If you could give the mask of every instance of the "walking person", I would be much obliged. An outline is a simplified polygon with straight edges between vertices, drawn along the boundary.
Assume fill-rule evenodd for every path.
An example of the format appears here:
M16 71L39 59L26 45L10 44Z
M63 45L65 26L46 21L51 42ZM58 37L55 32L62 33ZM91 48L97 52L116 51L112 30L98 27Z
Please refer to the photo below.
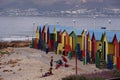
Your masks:
M53 56L51 56L50 64L50 68L54 67L53 66Z
M46 48L46 54L48 54L49 50L47 42L45 46Z
M66 66L67 60L63 54L62 56L62 60L65 66Z

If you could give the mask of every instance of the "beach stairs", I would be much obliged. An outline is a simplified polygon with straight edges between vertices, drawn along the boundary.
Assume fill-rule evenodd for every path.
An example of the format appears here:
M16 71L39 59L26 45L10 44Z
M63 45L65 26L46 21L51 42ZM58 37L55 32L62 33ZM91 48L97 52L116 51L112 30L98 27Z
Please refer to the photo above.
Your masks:
M106 69L107 65L106 66L106 61L104 60L100 60L100 63L99 68L102 69Z
M96 58L95 63L97 68L104 69L107 67L106 61L104 59L100 59L99 54L99 52L96 53Z

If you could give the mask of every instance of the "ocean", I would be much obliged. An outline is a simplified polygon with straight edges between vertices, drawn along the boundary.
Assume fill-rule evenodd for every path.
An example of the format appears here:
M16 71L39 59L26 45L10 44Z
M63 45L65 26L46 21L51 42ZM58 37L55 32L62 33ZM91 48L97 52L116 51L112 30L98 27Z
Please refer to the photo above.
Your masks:
M47 23L49 25L56 25L58 24L64 26L72 26L73 28L90 29L98 29L102 27L106 27L106 29L113 30L115 30L120 31L120 18L92 18L94 17L88 18L76 18L54 17L0 17L0 40L4 41L17 40L21 40L32 39L32 37L35 37L35 31L37 26L43 25ZM74 22L73 20L75 20L75 24Z

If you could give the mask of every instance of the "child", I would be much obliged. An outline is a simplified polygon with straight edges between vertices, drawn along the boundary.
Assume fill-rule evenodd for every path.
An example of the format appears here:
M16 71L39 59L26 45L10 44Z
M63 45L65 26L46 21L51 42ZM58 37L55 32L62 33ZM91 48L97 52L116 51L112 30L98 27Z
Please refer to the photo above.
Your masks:
M41 79L42 77L46 77L52 75L53 75L52 70L52 68L49 68L49 72L47 72L43 75L42 75Z
M53 56L51 56L50 66L52 69L53 65Z

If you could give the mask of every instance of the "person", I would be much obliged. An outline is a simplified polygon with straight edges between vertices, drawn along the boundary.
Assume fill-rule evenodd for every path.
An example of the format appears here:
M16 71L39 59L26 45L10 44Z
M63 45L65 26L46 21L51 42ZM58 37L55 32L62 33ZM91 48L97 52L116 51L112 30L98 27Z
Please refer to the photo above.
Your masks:
M51 69L53 66L53 56L51 56L50 65Z
M71 60L72 58L72 52L69 51L68 54L68 59Z
M52 70L52 68L49 68L49 71L47 72L43 75L42 75L41 79L42 77L46 77L52 75L53 75Z
M65 56L62 56L62 59L65 65L67 62L67 58L66 60Z
M46 48L46 54L48 54L49 49L48 46L47 42L45 46Z
M65 67L68 67L68 64L66 64L67 62L67 60L65 56L62 56L62 60L64 64Z
M56 68L54 69L58 69L61 65L62 67L63 63L61 59L58 60L54 62L56 62Z

